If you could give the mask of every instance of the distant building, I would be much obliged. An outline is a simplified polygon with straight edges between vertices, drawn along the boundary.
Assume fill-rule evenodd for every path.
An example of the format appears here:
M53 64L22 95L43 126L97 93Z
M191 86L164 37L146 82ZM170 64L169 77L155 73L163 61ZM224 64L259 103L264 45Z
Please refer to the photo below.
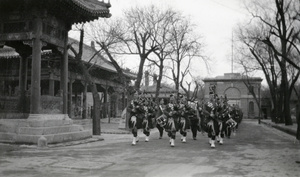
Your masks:
M153 84L151 85L149 85L149 73L147 70L145 73L145 85L141 87L141 91L143 92L146 97L152 97L154 100L156 91L157 83L157 75L153 75ZM169 99L170 95L175 95L177 94L177 90L171 86L167 84L161 83L161 84L158 97L161 99Z
M205 86L205 99L209 99L209 90L210 86L215 85L216 87L216 92L219 97L227 95L228 103L232 105L237 105L243 110L244 117L249 118L254 118L259 116L259 108L255 99L251 93L249 92L249 88L253 90L259 101L261 98L260 93L262 78L258 77L250 77L244 76L239 73L225 73L224 76L218 76L214 78L207 78L203 79Z

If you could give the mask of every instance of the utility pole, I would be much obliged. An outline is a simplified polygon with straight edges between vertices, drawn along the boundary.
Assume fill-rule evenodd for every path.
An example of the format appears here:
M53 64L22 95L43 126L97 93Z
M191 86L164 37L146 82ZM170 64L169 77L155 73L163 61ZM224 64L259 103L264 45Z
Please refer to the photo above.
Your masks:
M231 40L232 44L232 47L231 45L232 50L232 54L231 63L231 73L233 73L233 30L232 32L232 42Z

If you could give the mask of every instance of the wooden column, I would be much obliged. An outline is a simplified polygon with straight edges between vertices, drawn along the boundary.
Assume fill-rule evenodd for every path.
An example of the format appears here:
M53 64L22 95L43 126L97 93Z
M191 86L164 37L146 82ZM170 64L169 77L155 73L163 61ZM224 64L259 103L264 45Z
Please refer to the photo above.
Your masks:
M87 84L85 81L83 85L84 85L84 90L82 94L83 94L82 99L83 103L82 108L83 106L82 114L82 118L85 119L88 117L88 113L87 100Z
M30 113L33 114L40 114L41 96L40 80L41 76L41 54L42 42L40 39L41 34L42 30L42 21L40 17L36 17L34 21L34 34L32 49L32 64L31 83L31 99L30 97L31 102Z
M69 84L68 100L68 114L71 119L73 116L72 101L73 89L72 88L73 80L70 79Z
M24 54L21 54L19 70L19 89L20 95L19 106L19 110L24 113L27 112L26 107L27 106L26 99L27 80L28 62L28 55Z
M107 101L108 95L108 91L107 86L106 88L103 95L104 97L103 101L104 100L103 114L103 118L107 118L108 116L107 112L108 114L108 99Z
M49 94L50 96L54 96L54 92L55 82L53 78L53 73L50 73L49 82Z
M49 94L50 96L54 96L54 82L56 82L52 79L50 79L49 82Z
M63 114L68 114L68 51L67 47L68 41L68 32L66 32L66 36L65 41L64 51L62 63L61 82L61 87L63 94Z

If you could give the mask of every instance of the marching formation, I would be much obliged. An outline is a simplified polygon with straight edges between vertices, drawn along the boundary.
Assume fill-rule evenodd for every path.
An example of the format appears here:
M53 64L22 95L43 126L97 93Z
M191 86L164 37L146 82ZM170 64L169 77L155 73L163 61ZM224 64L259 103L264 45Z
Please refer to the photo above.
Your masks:
M197 139L197 132L207 133L209 139L210 147L215 148L217 141L220 145L224 143L224 136L230 138L231 132L236 130L242 118L242 113L238 107L229 105L227 98L220 97L212 91L209 100L205 102L189 101L182 95L175 96L171 94L169 100L163 99L157 104L151 99L145 97L141 94L136 93L131 103L127 108L129 115L129 119L128 123L133 135L132 145L135 145L139 141L138 136L138 129L142 129L145 136L145 141L149 142L150 130L156 128L159 130L159 139L161 139L165 131L169 138L171 148L175 146L175 139L178 132L181 136L181 142L184 143L187 141L186 137L188 132L191 130L194 141Z

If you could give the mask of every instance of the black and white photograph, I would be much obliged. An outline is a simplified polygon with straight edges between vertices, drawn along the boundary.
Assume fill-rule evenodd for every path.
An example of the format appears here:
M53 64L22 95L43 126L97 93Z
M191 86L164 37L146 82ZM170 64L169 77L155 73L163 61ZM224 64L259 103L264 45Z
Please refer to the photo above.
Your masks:
M300 0L294 0L28 0L0 0L0 177L300 177Z

